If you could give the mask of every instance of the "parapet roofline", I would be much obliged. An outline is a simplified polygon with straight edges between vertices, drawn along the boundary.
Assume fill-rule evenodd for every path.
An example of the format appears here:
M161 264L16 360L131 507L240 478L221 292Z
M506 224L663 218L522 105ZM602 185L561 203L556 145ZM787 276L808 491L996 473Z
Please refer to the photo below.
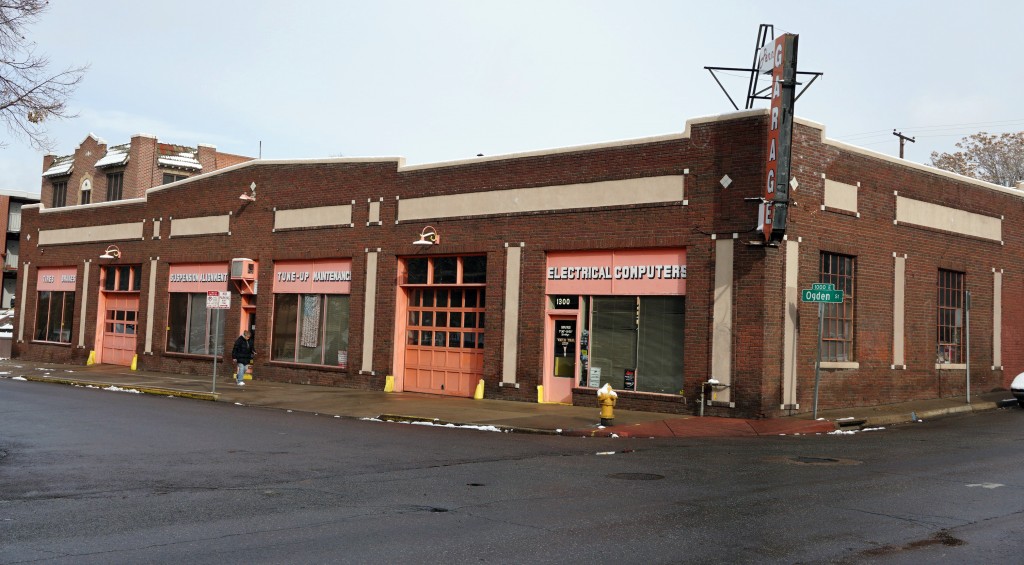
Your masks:
M768 115L769 108L760 108L687 119L683 133L658 135L654 136L532 151L512 153L433 163L405 165L405 157L352 157L321 159L262 160L256 159L151 189L146 192L160 190L212 175L220 174L250 166L271 165L396 162L398 172L406 172L462 166L484 162L543 156L685 139L689 139L692 134L692 128L697 125L737 120L755 116ZM854 153L881 160L894 165L908 167L921 172L934 174L957 181L1017 196L1024 196L1024 191L995 184L896 157L836 140L827 138L825 124L796 116L795 122L807 127L819 130L821 143Z
M397 172L405 172L453 167L479 163L568 153L686 139L691 138L693 125L730 121L768 114L769 108L760 108L687 119L683 132L679 133L533 151L513 153L442 162L411 165L405 165L405 157L353 157L298 159L255 159L146 190L145 194L172 188L212 176L236 171L249 167L280 165L305 165L351 163L396 163ZM898 158L875 151L827 138L825 134L825 126L819 122L797 117L794 122L821 131L820 143L883 161L893 165L902 166L1016 196L1024 196L1024 191L968 177L933 167ZM145 196L131 201L146 200ZM79 206L65 207L75 209Z

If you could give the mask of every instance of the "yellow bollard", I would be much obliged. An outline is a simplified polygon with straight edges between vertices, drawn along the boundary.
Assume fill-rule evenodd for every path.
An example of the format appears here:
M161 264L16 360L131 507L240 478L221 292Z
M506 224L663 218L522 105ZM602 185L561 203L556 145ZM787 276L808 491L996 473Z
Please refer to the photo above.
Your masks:
M90 350L88 358L86 364L88 366L95 364L95 352L94 350Z
M597 393L600 408L601 426L612 426L614 419L613 409L617 400L617 394L607 382L604 386L599 389Z
M483 379L480 379L476 388L474 395L474 399L477 400L483 399L484 393L485 383Z
M540 403L544 403L543 385L537 385L537 402Z
M133 359L130 367L131 371L136 371L137 369L137 354L133 356Z
M384 392L389 393L394 392L395 387L394 382L394 375L386 375L386 381L384 389Z

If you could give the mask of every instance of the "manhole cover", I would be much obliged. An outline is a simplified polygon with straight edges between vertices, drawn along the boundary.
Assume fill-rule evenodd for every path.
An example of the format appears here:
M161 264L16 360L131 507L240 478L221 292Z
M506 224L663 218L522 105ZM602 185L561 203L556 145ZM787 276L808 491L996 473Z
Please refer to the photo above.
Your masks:
M658 480L666 478L662 475L649 473L614 473L607 476L611 478L627 480Z

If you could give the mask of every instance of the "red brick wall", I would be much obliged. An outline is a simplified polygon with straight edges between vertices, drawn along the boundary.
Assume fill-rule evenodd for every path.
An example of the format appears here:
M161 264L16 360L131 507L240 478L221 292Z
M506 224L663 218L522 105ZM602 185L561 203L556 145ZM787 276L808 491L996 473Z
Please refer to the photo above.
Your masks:
M710 407L709 414L754 416L779 414L783 359L785 256L783 247L755 245L757 206L743 199L761 195L765 155L766 115L694 124L689 138L399 171L395 162L258 163L222 174L201 177L149 195L146 203L49 214L25 211L25 231L145 220L145 241L121 241L122 264L141 264L143 275L139 347L141 369L208 373L210 358L164 354L168 263L223 261L242 256L258 260L261 295L257 304L257 379L377 388L393 370L397 258L416 255L487 253L488 260L485 376L487 397L534 402L543 371L545 252L558 250L687 247L687 282L683 397L624 392L619 396L619 408L693 412L701 384L710 376L715 256L713 235L735 239L732 399L736 408ZM1018 197L820 143L820 131L801 124L796 127L793 176L801 182L790 211L789 237L800 238L800 288L817 281L818 257L822 250L857 256L856 370L823 370L820 408L866 405L963 393L964 372L934 370L935 283L938 268L963 269L975 301L972 313L972 383L976 392L1006 385L1008 375L1024 370L1022 309L1011 297L1021 283L1022 240L1010 231L1021 219ZM348 371L326 370L269 362L273 260L351 257L353 270ZM609 209L588 209L396 223L397 198L685 174L687 204L636 205ZM895 216L893 189L908 197L989 215L1006 214L1003 244L892 223ZM25 343L15 344L15 355L32 359L74 361L84 359L94 338L100 242L39 249L22 241L22 255L35 266L76 264L92 259L85 348ZM275 210L353 203L353 227L272 231ZM907 253L906 370L891 370L893 253ZM815 306L801 303L797 369L799 401L803 412L812 409L817 325ZM380 248L372 374L361 376L366 248ZM1004 371L991 370L992 267L1004 269ZM169 238L171 219L231 213L231 235ZM825 173L829 179L860 185L860 216L821 209ZM524 242L519 312L504 312L505 244ZM504 315L520 316L516 376L520 388L500 387ZM158 258L152 355L142 355L150 258ZM442 233L443 244L426 250L410 245L426 222ZM367 226L369 201L382 199L380 225ZM230 343L239 324L237 308L228 311L226 340ZM256 202L239 201L238 195L254 181L258 185ZM576 403L594 404L593 392L582 388L573 394ZM151 239L152 219L161 219L161 238ZM29 279L30 312L34 311L34 279ZM733 180L727 189L718 182L725 174Z
M797 140L801 147L795 162L800 186L793 196L798 205L790 210L792 231L802 237L800 264L800 288L808 288L816 279L820 252L825 251L856 255L856 370L821 370L820 407L881 404L917 399L955 396L965 394L966 370L935 370L937 280L939 268L964 272L967 289L972 295L970 356L972 391L979 392L1005 387L1022 365L1016 341L1020 339L1020 308L1013 296L1020 280L1019 267L1024 243L1015 229L1021 218L1021 197L955 180L946 175L906 167L899 163L816 144L819 132L799 125ZM894 223L896 192L901 196L997 218L1005 214L1002 227L1005 244L953 233ZM814 372L813 360L817 343L816 305L810 303L799 306L803 329L800 336L799 392L802 407L813 402ZM906 255L905 369L891 369L893 333L894 254ZM840 211L822 210L824 183L822 172L830 179L859 186L858 216ZM1005 270L1003 289L1003 370L993 370L992 346L993 268Z

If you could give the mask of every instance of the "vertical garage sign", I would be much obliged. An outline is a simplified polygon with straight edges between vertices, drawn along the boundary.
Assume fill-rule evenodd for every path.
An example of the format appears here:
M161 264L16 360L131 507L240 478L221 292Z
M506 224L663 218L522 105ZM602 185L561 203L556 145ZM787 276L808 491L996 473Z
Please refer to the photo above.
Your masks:
M766 45L759 58L758 72L771 75L769 125L767 140L767 158L765 174L764 201L761 206L759 222L766 241L771 241L774 230L778 239L785 230L788 204L794 108L796 84L797 34L785 34L775 39L774 44Z

